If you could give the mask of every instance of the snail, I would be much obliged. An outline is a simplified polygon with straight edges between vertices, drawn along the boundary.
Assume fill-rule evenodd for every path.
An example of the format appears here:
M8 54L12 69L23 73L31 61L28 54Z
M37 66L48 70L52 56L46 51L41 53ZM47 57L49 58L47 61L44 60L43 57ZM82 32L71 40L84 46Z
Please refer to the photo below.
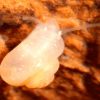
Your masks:
M14 86L25 86L29 88L40 88L44 87L48 85L53 81L55 73L56 73L59 67L59 59L58 61L59 56L63 53L64 47L64 41L62 37L62 33L64 34L67 32L76 31L74 30L79 30L87 28L96 26L100 26L100 23L96 24L88 24L84 26L80 25L77 27L69 29L63 30L63 33L60 29L57 22L54 20L50 20L44 23L38 23L38 24L35 29L31 32L31 34L27 37L16 47L10 52L6 55L1 63L0 68L0 75L3 80L7 83ZM76 22L76 19L75 20Z
M46 86L52 82L54 78L54 75L57 71L59 67L59 63L58 58L62 53L64 49L64 42L61 36L61 32L58 25L54 20L50 20L50 21L43 23L38 24L36 27L26 39L21 42L21 43L5 56L0 66L0 74L3 80L9 84L15 86L25 86L29 88L41 88Z

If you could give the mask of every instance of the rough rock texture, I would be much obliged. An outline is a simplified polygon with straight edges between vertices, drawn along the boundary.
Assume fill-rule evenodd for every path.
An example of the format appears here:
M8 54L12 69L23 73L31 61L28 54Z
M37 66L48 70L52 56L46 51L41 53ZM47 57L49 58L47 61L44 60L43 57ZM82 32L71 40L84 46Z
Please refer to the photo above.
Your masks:
M41 89L29 89L25 87L13 87L5 83L0 79L0 100L56 100L100 100L100 26L99 26L91 28L77 31L69 32L67 34L63 34L64 41L66 46L63 55L59 58L61 65L59 70L56 75L56 77L52 84L51 83L48 87ZM58 22L61 29L64 33L66 33L65 29L69 29L75 27L81 27L84 22L86 27L88 22L89 23L100 23L100 0L34 0L34 2L31 0L0 0L0 21L1 19L0 26L1 24L0 31L0 62L1 62L4 56L17 45L30 33L36 24L36 22L34 18L37 18L43 21L47 20L52 17L55 18Z

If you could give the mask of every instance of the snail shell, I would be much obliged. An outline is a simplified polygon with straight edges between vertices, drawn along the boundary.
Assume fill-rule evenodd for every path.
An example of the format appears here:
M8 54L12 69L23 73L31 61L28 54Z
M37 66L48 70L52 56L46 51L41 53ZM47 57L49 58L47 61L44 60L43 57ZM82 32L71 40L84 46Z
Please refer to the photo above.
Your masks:
M59 33L60 31L58 26L56 22L52 21L49 21L45 23L41 23L36 26L36 27L28 37L24 40L16 47L10 52L6 55L2 62L0 66L0 74L3 80L9 84L15 86L26 86L30 88L39 88L44 87L51 83L53 81L54 77L54 75L57 71L59 67L59 63L58 58L62 53L64 48L64 43L62 38L60 34Z

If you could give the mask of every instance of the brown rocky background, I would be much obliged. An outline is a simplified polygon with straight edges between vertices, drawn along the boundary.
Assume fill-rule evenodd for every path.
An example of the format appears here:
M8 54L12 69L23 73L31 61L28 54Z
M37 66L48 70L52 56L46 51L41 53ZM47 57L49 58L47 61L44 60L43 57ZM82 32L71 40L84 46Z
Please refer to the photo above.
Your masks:
M57 73L56 72L56 77L54 81L48 87L40 89L29 89L25 87L14 87L7 84L0 79L0 100L100 100L100 26L98 26L90 28L86 28L87 24L100 23L100 0L0 0L0 62L1 62L5 55L21 42L34 28L37 23L36 24L35 18L37 18L41 21L45 21L52 17L56 19L60 27L64 34L63 33L63 38L65 42L65 49L63 54L59 59L61 65ZM85 25L85 29L83 30L79 30L66 33L65 29L66 30L74 27L78 28L83 26L83 24Z

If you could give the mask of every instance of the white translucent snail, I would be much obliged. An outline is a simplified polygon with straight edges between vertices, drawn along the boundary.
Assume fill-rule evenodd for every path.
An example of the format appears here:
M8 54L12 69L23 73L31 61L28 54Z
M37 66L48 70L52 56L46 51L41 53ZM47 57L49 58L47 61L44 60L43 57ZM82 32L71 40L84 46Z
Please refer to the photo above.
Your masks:
M16 47L10 52L5 56L0 66L0 74L3 80L9 84L15 86L25 86L29 88L40 88L44 87L48 85L53 81L54 77L54 75L57 71L59 67L59 63L58 58L63 52L64 48L64 42L61 36L62 34L57 23L56 24L55 20L51 20L45 23L39 23L29 36L24 40ZM85 28L84 24L82 27L81 25L78 27L64 30L63 33L70 32L76 30L85 29L87 26L87 28L96 26L100 26L100 23L96 24L87 24Z
M24 40L16 47L10 52L5 56L0 66L0 74L3 80L9 84L15 86L25 86L29 88L39 88L44 87L51 83L53 81L54 77L54 75L57 71L59 67L59 63L58 58L62 53L64 49L64 42L61 36L61 32L58 25L57 24L54 20L52 20L45 23L41 23L36 26L36 27L28 37Z

